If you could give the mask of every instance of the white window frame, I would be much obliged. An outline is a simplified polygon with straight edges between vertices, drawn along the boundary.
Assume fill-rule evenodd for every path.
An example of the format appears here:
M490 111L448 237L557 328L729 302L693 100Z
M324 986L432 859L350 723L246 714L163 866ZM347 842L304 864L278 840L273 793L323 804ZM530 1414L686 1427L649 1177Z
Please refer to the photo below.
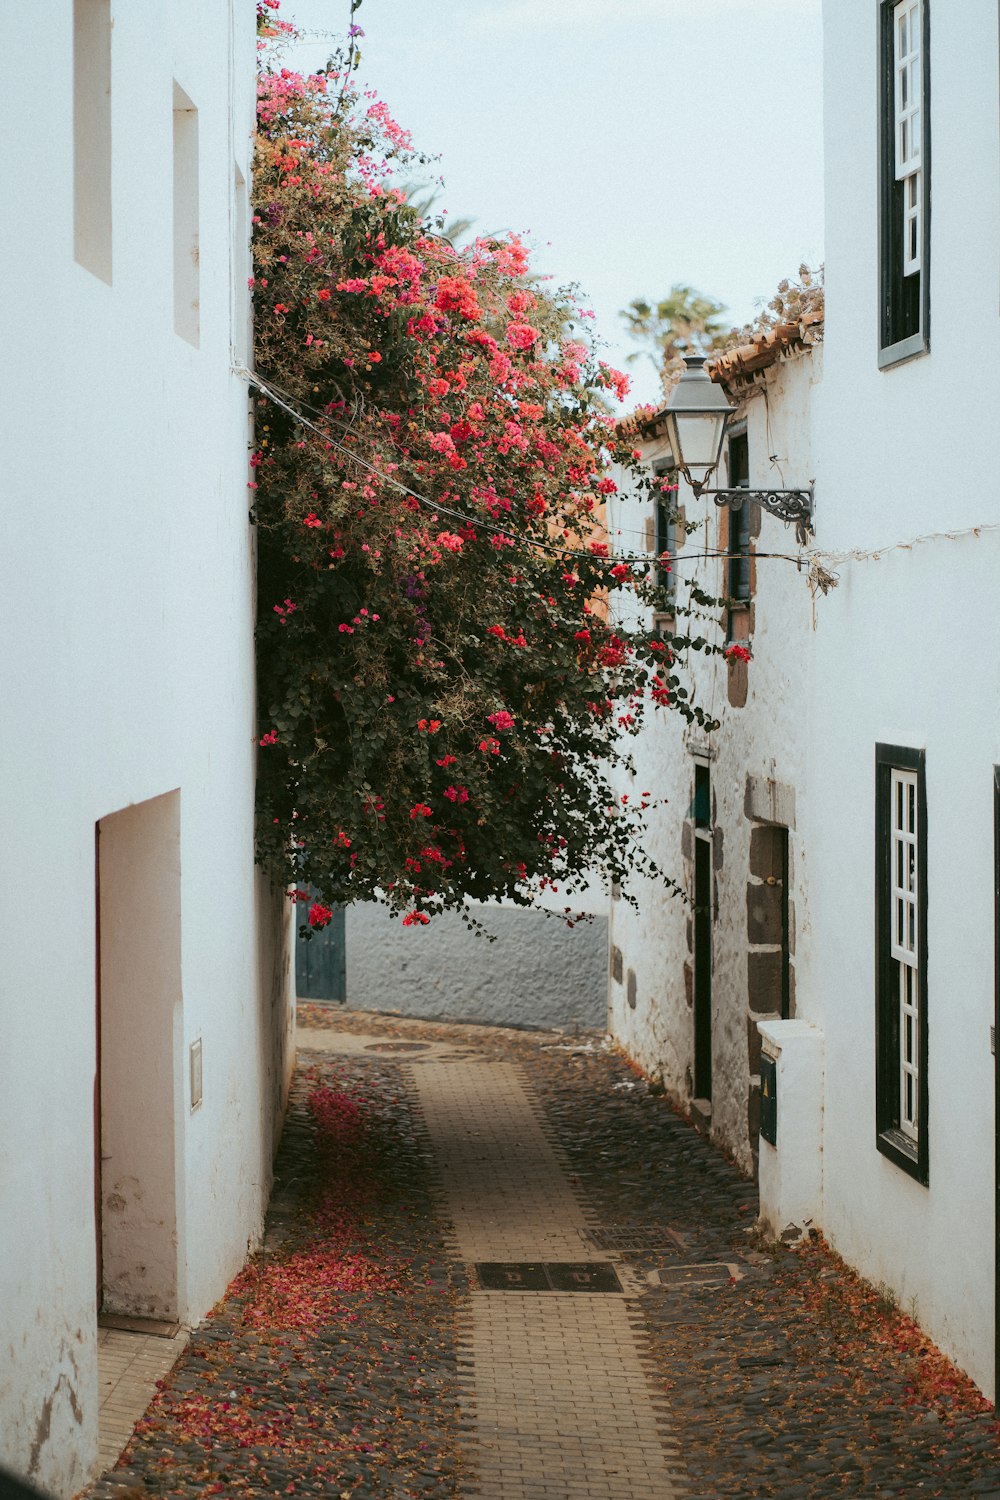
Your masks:
M925 750L904 746L877 743L875 761L875 856L876 1146L881 1153L925 1186L929 1183L927 973L927 806Z
M899 1005L898 1029L899 1073L898 1129L915 1142L919 1132L919 1092L920 1070L918 1041L920 1025L919 920L918 782L916 772L893 768L890 781L891 899L891 956L897 966Z
M930 288L929 267L931 251L930 25L933 0L876 0L878 23L878 170L879 186L878 245L878 367L884 371L930 352Z
M894 140L896 180L904 183L903 204L903 276L920 272L922 264L922 91L922 0L898 0L893 12Z

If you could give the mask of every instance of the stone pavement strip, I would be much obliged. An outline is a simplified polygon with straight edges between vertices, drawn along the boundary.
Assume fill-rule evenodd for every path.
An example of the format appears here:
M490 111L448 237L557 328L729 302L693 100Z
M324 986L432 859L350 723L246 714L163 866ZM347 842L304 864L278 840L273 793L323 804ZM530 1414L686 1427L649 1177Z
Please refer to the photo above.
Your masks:
M318 1495L351 1500L721 1500L1000 1496L1000 1453L995 1412L914 1328L816 1242L795 1252L757 1242L754 1188L597 1034L574 1037L422 1022L303 1006L300 1065L278 1167L264 1248L189 1342L117 1466L91 1489L95 1500L147 1494L176 1497ZM595 1291L606 1265L616 1290Z
M465 1344L470 1368L463 1398L474 1430L472 1459L479 1482L470 1492L489 1500L577 1496L611 1500L669 1500L678 1493L668 1471L656 1413L625 1297L587 1292L472 1290ZM513 1065L480 1059L411 1068L453 1226L453 1252L462 1263L582 1263L607 1259L586 1240L587 1216L543 1130L531 1092Z

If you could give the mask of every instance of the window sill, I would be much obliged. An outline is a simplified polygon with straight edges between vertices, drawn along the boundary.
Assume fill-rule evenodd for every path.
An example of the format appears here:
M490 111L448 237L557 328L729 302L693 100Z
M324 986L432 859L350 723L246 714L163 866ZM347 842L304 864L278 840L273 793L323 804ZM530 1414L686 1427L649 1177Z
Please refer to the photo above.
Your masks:
M878 1133L876 1143L878 1151L898 1167L923 1185L928 1186L928 1174L926 1160L921 1162L918 1144L894 1126Z
M921 332L913 335L890 346L879 349L878 360L878 368L883 371L930 353L929 339Z
M751 599L733 601L727 609L726 630L726 636L727 644L740 644L749 645L752 632Z

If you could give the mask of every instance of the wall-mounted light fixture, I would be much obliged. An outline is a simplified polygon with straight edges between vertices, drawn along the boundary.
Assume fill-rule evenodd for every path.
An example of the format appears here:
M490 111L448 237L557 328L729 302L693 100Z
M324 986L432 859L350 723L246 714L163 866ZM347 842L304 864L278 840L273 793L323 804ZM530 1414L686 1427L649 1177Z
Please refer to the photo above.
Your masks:
M685 370L659 415L663 420L675 463L697 497L710 494L718 507L738 509L747 502L756 502L783 521L794 523L799 544L806 545L807 536L814 533L813 518L814 495L813 486L785 489L710 488L708 483L720 463L729 422L736 410L721 386L712 380L705 368L706 355L684 356Z

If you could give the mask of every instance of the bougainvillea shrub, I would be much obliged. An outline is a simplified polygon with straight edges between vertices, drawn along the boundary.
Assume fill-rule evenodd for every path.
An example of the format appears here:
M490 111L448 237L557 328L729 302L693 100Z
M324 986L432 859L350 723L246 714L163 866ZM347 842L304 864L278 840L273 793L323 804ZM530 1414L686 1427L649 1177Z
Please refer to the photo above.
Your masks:
M264 43L253 188L256 420L252 506L259 539L259 857L279 882L310 896L309 924L323 927L334 903L383 893L411 924L449 906L502 896L524 903L553 886L568 893L586 871L623 884L630 867L652 872L641 843L644 794L615 799L608 775L650 704L708 722L686 694L678 668L683 652L705 641L635 632L615 622L622 589L657 602L649 566L610 558L602 511L622 472L641 478L632 446L617 435L605 396L628 382L596 356L574 293L550 290L532 275L526 244L515 234L455 247L414 211L397 185L415 166L410 139L382 102L356 85L353 38L323 72L306 77L286 69ZM274 34L276 5L268 0L261 30Z

